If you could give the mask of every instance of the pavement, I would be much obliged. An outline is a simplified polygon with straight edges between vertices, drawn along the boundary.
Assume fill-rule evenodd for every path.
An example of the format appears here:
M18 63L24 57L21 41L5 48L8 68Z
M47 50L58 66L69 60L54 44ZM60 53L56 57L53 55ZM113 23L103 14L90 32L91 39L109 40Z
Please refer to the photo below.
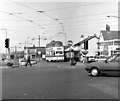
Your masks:
M36 63L38 64L32 65L38 67L43 64L45 66L46 64L46 66L50 65L48 66L53 66L57 63L61 64L56 67L60 68L84 68L85 67L84 63L77 62L75 66L71 66L69 62L63 62L65 63L61 62L48 62L40 60L42 61L38 62ZM24 66L13 66L15 67L6 66L6 63L4 61L0 61L0 69L6 69L13 68L22 67L26 67Z

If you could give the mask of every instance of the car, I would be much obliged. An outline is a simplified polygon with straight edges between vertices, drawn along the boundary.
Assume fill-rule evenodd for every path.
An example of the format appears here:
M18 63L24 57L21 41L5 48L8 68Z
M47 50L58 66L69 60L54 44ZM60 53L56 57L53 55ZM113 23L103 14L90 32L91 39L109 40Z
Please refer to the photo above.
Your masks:
M105 56L97 56L95 59L95 61L104 61L108 58Z
M26 59L20 59L19 62L20 67L21 66L25 66L27 61ZM35 59L31 59L31 63L32 65L37 64L37 61Z
M85 69L85 70L93 76L96 77L94 76L99 76L99 75L112 73L119 74L120 72L119 64L120 60L120 54L114 54L109 57L104 61L99 61L91 63L87 63Z
M37 64L37 61L35 59L31 59L31 63L32 65Z
M9 59L7 59L3 62L5 62L6 66L11 66L9 67L13 66L13 60Z
M24 59L19 59L19 65L21 66L25 66L26 64L26 60Z

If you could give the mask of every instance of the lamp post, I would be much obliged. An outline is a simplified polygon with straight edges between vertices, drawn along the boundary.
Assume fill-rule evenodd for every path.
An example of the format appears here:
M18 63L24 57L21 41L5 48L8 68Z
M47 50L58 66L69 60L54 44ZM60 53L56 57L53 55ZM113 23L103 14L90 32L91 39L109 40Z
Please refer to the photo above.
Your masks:
M119 16L106 16L109 17L120 18Z
M8 58L10 58L10 48L8 46ZM0 30L5 30L6 34L6 40L7 38L7 29L3 28ZM7 47L6 49L6 55L7 53Z

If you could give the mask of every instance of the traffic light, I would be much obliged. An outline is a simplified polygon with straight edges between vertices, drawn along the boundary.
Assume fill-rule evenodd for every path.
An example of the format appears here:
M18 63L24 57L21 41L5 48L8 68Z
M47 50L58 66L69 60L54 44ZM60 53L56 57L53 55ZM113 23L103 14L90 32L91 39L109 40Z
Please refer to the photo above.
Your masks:
M100 56L100 52L98 52L98 56Z
M5 48L9 48L9 39L7 39L9 38L5 39Z
M88 48L88 41L85 41L84 44L84 49L87 50Z

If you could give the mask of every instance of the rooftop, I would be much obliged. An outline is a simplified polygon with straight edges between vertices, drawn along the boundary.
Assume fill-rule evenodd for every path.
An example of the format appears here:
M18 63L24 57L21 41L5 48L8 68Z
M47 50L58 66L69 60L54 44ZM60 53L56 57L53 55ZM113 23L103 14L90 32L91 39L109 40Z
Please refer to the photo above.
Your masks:
M120 31L113 31L107 32L109 31L102 30L101 32L105 41L109 40L120 39Z

